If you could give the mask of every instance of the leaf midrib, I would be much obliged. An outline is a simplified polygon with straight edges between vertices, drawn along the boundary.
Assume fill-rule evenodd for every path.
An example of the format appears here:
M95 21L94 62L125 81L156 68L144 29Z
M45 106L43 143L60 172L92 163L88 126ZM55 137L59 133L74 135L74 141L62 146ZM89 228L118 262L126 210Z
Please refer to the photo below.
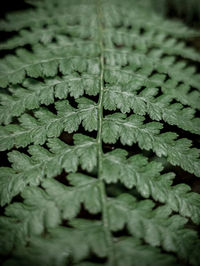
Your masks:
M102 136L103 114L103 107L104 85L104 68L105 70L104 61L104 53L105 51L103 41L103 28L104 28L102 19L103 15L102 16L101 0L97 0L97 17L98 33L99 41L100 55L99 59L100 69L100 80L99 84L100 88L98 103L98 117L97 136L97 140L96 138L97 144L97 175L100 182L99 183L100 198L102 207L102 221L105 238L107 244L108 256L108 265L113 266L111 265L116 265L114 251L114 246L109 221L109 216L107 203L108 199L106 193L105 187L105 183L103 180L103 174L102 176L103 168L103 159L102 140Z

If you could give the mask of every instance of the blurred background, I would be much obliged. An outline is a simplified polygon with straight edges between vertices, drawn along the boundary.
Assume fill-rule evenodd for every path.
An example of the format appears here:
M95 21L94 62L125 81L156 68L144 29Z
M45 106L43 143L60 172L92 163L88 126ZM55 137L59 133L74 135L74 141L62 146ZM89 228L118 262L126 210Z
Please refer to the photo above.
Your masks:
M200 27L200 0L129 0L133 2L141 2L141 5L145 5L153 9L160 14L170 18L180 19L181 20L187 24L192 27ZM15 11L25 9L30 7L29 3L28 5L29 0L7 0L5 1L1 1L0 10L0 15L3 19L4 14L11 11Z

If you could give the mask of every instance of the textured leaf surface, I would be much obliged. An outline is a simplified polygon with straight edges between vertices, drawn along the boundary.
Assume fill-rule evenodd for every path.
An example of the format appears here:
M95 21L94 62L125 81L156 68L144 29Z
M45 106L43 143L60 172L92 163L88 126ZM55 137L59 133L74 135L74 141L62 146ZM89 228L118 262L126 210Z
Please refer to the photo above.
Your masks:
M200 243L198 236L197 227L200 223L200 197L198 188L200 173L199 148L200 120L198 116L200 97L199 52L191 46L192 39L198 37L200 33L176 21L170 21L154 12L150 1L110 0L27 0L27 10L7 14L0 22L0 29L8 38L0 43L2 57L0 61L0 150L3 156L0 169L0 203L2 208L0 219L0 244L1 262L3 266L25 266L29 265L64 266L70 265L89 266L156 266L187 265L198 266Z

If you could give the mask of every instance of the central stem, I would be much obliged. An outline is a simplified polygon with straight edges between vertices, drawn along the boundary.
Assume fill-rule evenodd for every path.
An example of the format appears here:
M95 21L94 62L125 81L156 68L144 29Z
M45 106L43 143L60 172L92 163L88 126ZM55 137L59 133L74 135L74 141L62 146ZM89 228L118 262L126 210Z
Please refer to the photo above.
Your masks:
M102 179L102 172L103 168L102 163L103 159L102 140L102 133L103 111L103 107L104 85L104 54L103 33L103 22L101 6L100 0L98 0L97 14L98 18L98 29L99 37L100 59L100 90L98 104L98 122L97 143L97 149L98 171L98 178L100 182L99 184L101 200L102 208L102 212L103 226L108 249L108 262L110 266L114 266L114 252L112 236L109 226L109 219L107 205L107 196L106 194L104 181Z

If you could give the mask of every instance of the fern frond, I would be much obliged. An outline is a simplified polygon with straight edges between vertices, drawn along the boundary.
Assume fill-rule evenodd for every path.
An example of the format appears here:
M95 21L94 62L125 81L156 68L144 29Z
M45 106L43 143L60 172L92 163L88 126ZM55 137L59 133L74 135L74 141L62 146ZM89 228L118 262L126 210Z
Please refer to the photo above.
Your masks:
M17 151L13 151L8 154L9 160L12 164L12 169L4 167L5 168L1 167L1 180L1 187L0 191L1 197L1 204L2 206L11 201L11 199L24 189L27 185L36 186L46 177L48 178L52 178L57 175L61 174L62 170L65 170L67 172L76 172L80 164L82 168L91 172L96 165L97 164L95 155L96 153L96 146L93 139L86 136L77 134L74 137L75 146L70 146L64 143L58 139L50 139L48 143L48 147L51 152L44 148L38 145L30 146L29 151L31 157ZM87 156L87 160L84 160L85 156Z
M134 143L138 143L139 147L146 150L153 150L158 157L166 156L168 161L173 165L178 165L188 172L193 173L197 176L200 176L200 172L199 155L199 150L195 148L191 148L192 142L186 138L177 140L178 135L173 132L168 132L160 134L160 130L164 127L161 123L157 122L152 122L144 124L143 122L145 119L144 117L136 115L132 115L128 117L124 114L118 113L114 113L116 114L109 115L104 118L104 125L102 134L103 140L107 143L115 143L120 138L121 143L124 145L130 145L130 146Z
M180 184L172 187L172 183L174 178L174 173L161 174L163 168L162 164L154 161L148 162L147 158L143 156L139 155L135 155L130 157L126 160L127 152L124 150L115 149L116 150L106 154L103 160L103 171L102 176L106 183L115 183L121 181L126 187L130 189L135 186L140 194L145 198L153 197L154 200L159 202L164 203L171 209L176 212L178 212L183 216L190 217L194 223L200 223L200 210L199 212L200 196L196 193L190 191L190 187L184 184Z
M7 15L0 23L0 30L8 33L11 37L0 43L0 47L3 57L0 62L0 150L5 158L0 169L0 203L2 207L2 213L0 217L0 250L3 266L31 265L64 266L68 265L91 266L139 266L199 265L199 251L200 243L196 229L200 222L200 197L194 184L200 176L200 164L198 147L200 123L198 116L200 92L200 80L198 65L200 61L200 54L186 41L200 35L197 31L190 29L178 22L169 21L153 12L150 1L88 0L26 0L32 8Z
M169 251L173 251L177 253L180 257L185 259L189 259L192 251L195 246L199 244L198 241L198 236L194 232L187 229L183 229L183 225L187 222L185 219L177 215L174 215L169 218L168 216L172 212L166 207L160 207L153 211L152 210L153 206L154 206L153 202L147 200L145 201L135 202L135 199L130 196L124 194L117 199L112 201L109 205L110 222L112 230L119 230L123 228L125 223L127 223L128 229L132 235L140 238L144 238L145 241L153 246L162 246L164 250ZM183 236L182 240L179 239ZM191 251L188 249L191 248Z
M133 91L129 87L125 87L122 91L120 86L115 86L111 87L105 87L105 97L104 108L110 110L114 110L119 109L123 113L128 113L131 109L135 113L139 115L143 115L148 114L152 120L156 120L158 121L163 120L168 123L172 125L176 125L181 128L185 130L189 131L193 133L200 134L200 119L195 117L195 110L191 108L185 108L180 104L170 104L171 100L169 96L154 97L158 93L158 89L152 88L144 89L138 96L137 92ZM183 122L182 117L185 117Z
M96 107L94 102L88 99L84 98L78 99L80 109L76 109L71 106L67 101L61 101L57 102L55 107L57 111L57 115L44 108L40 108L36 111L34 113L35 118L28 114L23 114L19 119L20 124L11 124L0 128L0 150L4 150L12 148L15 144L18 147L24 147L31 143L40 144L44 144L48 137L58 137L63 130L71 133L77 130L81 122L85 129L89 131L95 130L97 127L97 120L96 116L97 112Z
M1 105L0 110L1 111L0 118L0 122L7 124L11 122L13 117L19 116L27 110L37 109L41 104L48 105L54 103L55 98L61 99L65 99L69 95L74 98L78 98L84 94L85 91L89 95L96 95L99 89L95 81L99 78L95 75L86 74L80 77L76 72L71 74L61 77L63 78L56 77L52 79L46 79L45 82L39 82L33 79L28 79L23 83L23 87L17 86L8 88L12 95L12 96L4 93L0 94L1 101ZM76 87L76 91L73 90L73 87Z
M164 94L164 95L168 95L171 98L175 99L184 105L186 105L190 106L195 109L200 109L199 103L199 99L200 95L198 91L195 90L190 92L190 86L188 86L184 84L181 85L176 87L177 84L178 83L171 80L170 81L165 83L165 87L162 87L161 89ZM176 88L178 89L175 89Z
M26 49L20 49L16 51L17 56L10 55L6 57L1 61L0 68L1 68L0 75L0 81L2 87L6 87L9 83L16 84L22 82L24 79L25 75L35 78L43 76L52 77L56 75L58 68L64 74L70 74L74 70L82 72L87 71L94 74L98 74L98 63L96 58L97 50L98 50L94 44L89 45L85 46L83 42L79 44L75 42L68 42L68 40L63 38L64 40L62 44L52 45L48 47L37 45L33 48L33 53L25 50ZM80 50L80 45L85 51L84 55L72 55L76 52ZM97 66L95 69L95 63L96 62Z

